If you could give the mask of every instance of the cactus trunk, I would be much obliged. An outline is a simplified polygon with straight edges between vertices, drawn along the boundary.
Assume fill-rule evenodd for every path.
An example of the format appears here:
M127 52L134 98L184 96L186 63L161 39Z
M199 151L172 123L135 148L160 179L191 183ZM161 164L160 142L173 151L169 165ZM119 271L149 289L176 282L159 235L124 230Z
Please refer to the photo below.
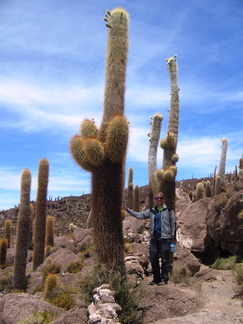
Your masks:
M91 202L93 213L93 228L95 249L96 251L99 263L107 265L108 269L124 272L123 238L122 229L122 219L121 214L122 200L121 189L123 182L123 166L119 163L115 164L107 161L92 174L92 187L93 189L91 197Z
M22 170L21 183L21 192L20 205L18 217L17 230L16 247L14 261L14 276L13 287L16 289L26 289L26 275L25 275L27 260L27 256L29 240L30 222L30 198L31 176L31 172L27 169Z
M46 209L47 201L46 203L47 195L48 180L49 172L49 163L47 159L41 159L39 163L38 178L38 184L36 204L36 212L35 223L34 240L33 263L33 269L36 270L38 266L42 264L44 260L45 252L45 245L46 223Z

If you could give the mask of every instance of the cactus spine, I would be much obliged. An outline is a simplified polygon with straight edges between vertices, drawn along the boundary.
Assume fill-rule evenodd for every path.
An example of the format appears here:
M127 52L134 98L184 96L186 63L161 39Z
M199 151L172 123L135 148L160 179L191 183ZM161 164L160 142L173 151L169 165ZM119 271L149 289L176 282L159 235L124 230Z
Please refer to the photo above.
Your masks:
M30 199L31 177L31 172L27 169L22 170L21 183L21 192L19 212L18 216L17 231L16 245L14 261L14 278L13 285L15 289L25 289L26 285L26 276L25 276L27 256L29 239L30 221Z
M175 210L175 179L177 172L176 162L180 159L176 153L178 137L179 115L179 91L177 79L178 69L176 58L176 56L166 59L167 63L167 67L169 71L171 88L171 94L170 109L168 127L166 138L161 141L160 144L161 148L164 150L163 159L163 164L162 169L156 171L160 184L159 190L163 192L166 204Z
M121 215L124 184L124 166L129 130L128 123L124 115L124 106L125 80L128 46L128 27L129 19L128 14L123 8L117 8L109 12L108 37L106 63L106 74L104 108L102 122L99 130L87 120L81 124L81 133L71 139L70 145L70 149L74 159L83 169L92 172L92 188L91 203L94 243L99 263L105 264L107 268L125 274L123 247L122 219Z
M225 173L226 157L227 153L228 141L226 138L223 138L222 141L222 148L220 162L219 171L217 176L216 177L216 182L215 193L216 195L222 193L220 192L224 191L223 189L225 186Z
M133 185L134 187L133 182L133 169L131 166L129 169L128 183L127 196L127 201L128 205L132 210L133 208Z
M152 208L154 204L154 194L159 191L159 184L157 176L156 178L157 160L157 151L159 140L161 128L161 125L163 118L161 114L157 113L152 117L151 132L149 135L149 139L150 143L148 155L148 164L149 186L149 207Z
M36 270L39 265L43 263L44 259L45 251L45 243L46 221L46 207L47 203L46 202L48 182L49 170L49 164L48 160L43 158L39 161L38 176L38 186L37 190L36 209L35 223L34 238L33 264L33 269Z
M11 221L10 219L6 219L4 223L4 238L6 238L8 242L8 248L10 247L10 243L11 231Z

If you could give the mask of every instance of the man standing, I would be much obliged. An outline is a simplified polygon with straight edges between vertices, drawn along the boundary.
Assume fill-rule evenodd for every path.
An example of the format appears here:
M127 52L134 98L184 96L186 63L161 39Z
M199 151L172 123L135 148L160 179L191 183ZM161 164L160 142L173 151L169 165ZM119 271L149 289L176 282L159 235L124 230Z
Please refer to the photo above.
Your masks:
M132 210L126 205L125 206L126 211L132 216L141 219L150 219L150 247L149 249L153 275L153 281L148 284L153 285L165 285L168 283L169 273L170 244L171 241L176 241L175 237L176 225L174 213L173 209L166 206L163 202L163 192L158 192L155 196L155 200L156 204L155 207L146 210L142 212L136 212ZM162 262L161 269L159 263L160 257Z

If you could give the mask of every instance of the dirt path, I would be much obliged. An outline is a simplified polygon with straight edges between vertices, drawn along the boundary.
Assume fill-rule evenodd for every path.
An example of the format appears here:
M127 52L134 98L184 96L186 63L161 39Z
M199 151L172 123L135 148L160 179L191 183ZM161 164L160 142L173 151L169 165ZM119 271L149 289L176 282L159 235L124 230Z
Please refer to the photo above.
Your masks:
M235 295L232 288L232 275L231 271L226 271L214 270L214 280L209 280L204 281L202 285L202 289L201 293L208 299L208 303L200 312L182 317L174 318L163 320L162 324L177 324L181 323L186 324L214 324L218 323L223 324L243 324L243 301L239 299L231 298Z

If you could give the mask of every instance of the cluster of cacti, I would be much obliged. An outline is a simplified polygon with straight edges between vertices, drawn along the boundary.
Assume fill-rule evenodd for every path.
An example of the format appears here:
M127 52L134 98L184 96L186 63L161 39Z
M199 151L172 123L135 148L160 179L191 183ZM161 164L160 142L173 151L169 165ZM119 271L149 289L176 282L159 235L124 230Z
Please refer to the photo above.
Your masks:
M133 197L134 204L133 208L135 212L136 211L139 212L140 210L140 189L138 185L136 185L134 189L134 199Z
M133 168L131 167L130 166L128 176L128 180L127 197L127 203L129 207L129 208L133 209L133 185L134 187L133 180Z
M31 178L31 173L27 168L22 171L21 181L21 185L20 202L17 227L17 233L15 253L14 262L14 274L13 287L16 289L25 289L26 285L26 277L25 273L26 269L27 256L29 240L30 222L30 200Z
M222 192L223 191L225 191L225 169L227 150L228 144L228 140L225 138L223 138L222 141L222 148L220 162L219 171L216 177L215 182L215 187L214 192L216 195Z
M153 207L154 201L154 194L159 191L159 184L158 179L156 175L157 163L157 151L159 139L160 137L161 125L163 118L161 114L157 113L152 117L150 118L152 119L151 126L151 133L148 134L150 143L149 147L148 158L148 164L149 186L149 208Z
M161 140L160 145L163 150L163 164L162 169L158 169L156 172L157 177L160 184L159 187L159 191L163 191L165 202L171 208L175 209L175 178L177 173L177 169L176 164L179 158L176 152L178 137L179 115L179 91L177 79L178 69L176 58L175 56L167 59L167 66L169 71L171 88L171 97L169 115L168 130L165 139Z
M129 126L124 114L124 104L125 80L128 46L128 29L129 19L128 14L123 8L117 8L111 11L107 11L105 20L108 21L108 39L106 61L106 76L104 106L103 116L101 125L98 130L93 121L89 120L85 120L81 123L80 134L73 137L70 143L70 150L75 161L85 170L91 172L92 176L92 190L91 199L92 221L94 237L94 242L98 259L98 262L105 264L108 269L113 269L125 273L123 246L122 220L121 213L123 196L124 180L124 168L129 130Z
M6 264L7 249L8 247L8 240L6 238L2 238L0 241L0 265L2 265Z
M42 264L44 260L45 254L45 244L46 222L47 190L48 185L49 169L49 164L48 160L44 158L40 160L38 170L38 183L36 203L35 227L34 232L34 239L33 262L33 270L36 270L38 266Z

